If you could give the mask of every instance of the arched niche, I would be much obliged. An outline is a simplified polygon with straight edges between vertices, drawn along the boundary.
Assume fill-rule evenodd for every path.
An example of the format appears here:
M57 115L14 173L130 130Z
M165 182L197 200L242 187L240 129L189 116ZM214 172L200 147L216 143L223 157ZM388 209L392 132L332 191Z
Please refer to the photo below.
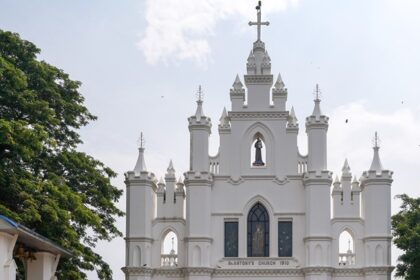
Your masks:
M201 248L197 245L193 247L192 258L193 258L192 261L193 266L200 266L201 264Z
M132 261L132 266L137 267L141 267L142 263L141 262L141 250L140 246L135 246L133 250Z
M346 266L355 265L355 259L356 255L355 250L354 237L353 233L350 229L346 228L340 233L339 238L339 261L338 259L339 266Z
M178 237L176 233L172 229L168 229L164 234L162 239L161 240L161 265L164 266L177 266L178 260Z
M272 132L269 127L264 124L260 122L256 122L249 127L244 133L241 139L243 139L241 143L241 152L240 156L241 166L244 168L256 168L258 167L251 164L255 161L255 145L258 135L262 141L263 149L262 157L266 167L274 168L275 149L274 140L274 136Z
M379 244L378 244L375 249L375 265L379 266L384 265L384 251L383 247Z
M262 167L266 166L267 159L266 152L266 144L265 137L259 132L258 132L254 134L252 143L250 147L250 156L251 154L250 162L250 166L253 167Z

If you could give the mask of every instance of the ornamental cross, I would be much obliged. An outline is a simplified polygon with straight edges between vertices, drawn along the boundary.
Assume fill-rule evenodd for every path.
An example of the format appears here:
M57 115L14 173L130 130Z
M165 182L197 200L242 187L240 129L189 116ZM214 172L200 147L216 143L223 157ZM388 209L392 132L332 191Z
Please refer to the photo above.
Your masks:
M257 27L257 41L260 41L261 37L261 26L264 25L269 25L269 23L268 21L262 22L261 19L261 1L258 1L258 6L256 6L257 14L257 22L253 22L251 21L249 22L249 26L256 25Z
M142 133L141 131L140 136L138 139L138 141L137 141L140 148L144 148L145 142L145 140L143 136L143 131Z

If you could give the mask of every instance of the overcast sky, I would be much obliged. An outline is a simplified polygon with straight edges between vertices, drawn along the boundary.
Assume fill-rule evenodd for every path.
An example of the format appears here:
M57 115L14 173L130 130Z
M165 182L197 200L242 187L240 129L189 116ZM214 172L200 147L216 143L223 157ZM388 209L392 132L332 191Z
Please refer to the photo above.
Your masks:
M86 106L100 119L81 130L84 143L81 149L106 163L119 174L113 184L124 190L123 172L133 169L137 155L136 143L141 130L146 136L146 166L159 177L163 176L171 158L178 176L188 169L189 139L187 117L195 112L195 94L199 84L204 87L204 113L213 119L213 133L211 137L211 154L215 154L218 146L217 124L224 106L230 109L229 90L237 73L243 76L247 57L256 37L255 27L251 28L246 23L255 19L255 1L235 0L148 0L106 1L102 0L82 1L0 0L0 29L17 32L24 38L36 44L42 51L40 58L64 70L74 79L83 82L81 90L86 99ZM325 0L264 0L263 5L263 20L270 20L270 27L263 27L262 36L272 60L272 69L275 75L280 72L289 92L287 109L293 105L300 123L299 143L301 153L307 153L304 120L312 111L314 86L318 82L322 91L322 111L330 117L329 142L329 169L338 175L346 157L354 175L359 177L362 171L369 168L372 157L372 140L374 132L378 131L381 141L381 157L384 167L394 171L393 196L400 193L419 196L418 175L420 151L420 0L357 0L347 1ZM114 271L114 279L124 279L120 269L124 264L125 246L122 238L102 244L97 249L111 265ZM392 213L398 212L399 201L393 199ZM121 231L125 232L125 223L122 218L118 223ZM125 210L125 197L118 204ZM96 279L95 274L90 274L90 279ZM394 248L393 259L397 255Z

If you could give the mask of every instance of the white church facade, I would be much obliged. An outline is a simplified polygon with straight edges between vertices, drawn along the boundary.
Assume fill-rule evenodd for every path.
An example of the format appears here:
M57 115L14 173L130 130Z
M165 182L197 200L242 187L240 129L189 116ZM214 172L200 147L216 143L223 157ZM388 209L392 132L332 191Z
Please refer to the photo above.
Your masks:
M280 76L274 82L270 58L260 37L260 27L267 22L261 22L261 5L259 5L257 22L258 36L249 55L243 80L237 76L230 91L231 111L224 110L218 126L220 145L217 155L209 157L209 139L212 123L203 111L203 100L198 99L196 113L188 119L190 136L190 167L178 181L171 161L164 179L159 181L152 172L146 169L143 144L139 149L138 159L134 169L125 174L127 193L126 265L123 269L127 280L194 279L200 280L221 279L282 279L311 280L350 279L383 280L391 279L391 196L392 172L384 169L380 162L378 144L374 146L372 163L358 180L353 176L346 159L341 174L334 179L327 165L327 135L329 118L321 112L319 95L315 97L313 113L306 118L305 127L308 139L308 155L303 155L299 152L297 138L300 128L293 109L288 110L286 104L288 92ZM344 251L340 248L340 237L345 232L352 240Z

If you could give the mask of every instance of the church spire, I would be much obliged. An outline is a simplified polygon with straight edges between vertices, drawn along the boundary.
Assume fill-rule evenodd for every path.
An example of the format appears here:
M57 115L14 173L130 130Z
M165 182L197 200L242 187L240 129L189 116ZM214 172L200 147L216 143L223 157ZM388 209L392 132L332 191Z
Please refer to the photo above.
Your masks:
M140 174L140 172L145 171L146 171L146 166L144 158L144 153L145 147L144 149L145 141L145 140L143 136L143 133L141 132L139 140L138 139L139 149L138 147L139 153L138 158L135 166L133 171L134 171L135 174Z
M375 171L378 173L382 172L383 168L380 160L379 153L379 139L378 134L379 133L375 132L374 141L374 146L373 148L374 152L374 156L369 170L374 171Z

